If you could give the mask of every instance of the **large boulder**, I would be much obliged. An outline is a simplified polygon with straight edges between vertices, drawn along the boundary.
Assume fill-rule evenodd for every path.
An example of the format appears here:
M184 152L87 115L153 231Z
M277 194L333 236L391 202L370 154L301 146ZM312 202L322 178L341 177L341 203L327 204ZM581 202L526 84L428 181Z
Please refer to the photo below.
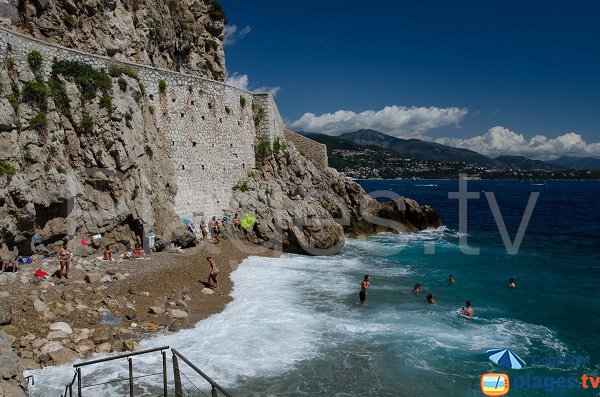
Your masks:
M10 339L6 333L0 331L0 396L21 397L25 397L27 394L27 383L22 374L23 369L21 367L17 355L12 351Z

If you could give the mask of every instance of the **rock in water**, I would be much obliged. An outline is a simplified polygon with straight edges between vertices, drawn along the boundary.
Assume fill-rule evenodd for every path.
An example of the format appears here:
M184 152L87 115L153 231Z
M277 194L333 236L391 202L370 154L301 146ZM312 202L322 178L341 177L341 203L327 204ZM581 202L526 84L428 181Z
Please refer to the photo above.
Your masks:
M271 157L263 163L258 171L254 170L246 182L246 190L236 190L230 204L230 210L243 216L247 213L256 216L258 222L250 229L235 233L239 237L283 251L316 255L329 255L338 253L345 244L345 233L357 237L385 231L397 232L415 232L430 227L439 227L442 223L436 212L427 206L422 206L412 200L400 197L391 202L383 204L370 197L358 184L331 168L319 169L291 145L287 149Z

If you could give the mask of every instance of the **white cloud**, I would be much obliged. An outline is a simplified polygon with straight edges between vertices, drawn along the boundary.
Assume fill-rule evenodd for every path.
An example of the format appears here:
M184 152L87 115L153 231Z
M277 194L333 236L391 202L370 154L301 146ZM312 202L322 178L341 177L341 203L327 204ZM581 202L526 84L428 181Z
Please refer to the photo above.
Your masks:
M248 75L244 74L240 74L236 72L232 75L227 77L226 83L233 86L256 93L270 93L275 97L282 87L276 86L272 87L264 86L254 89L250 89L250 83Z
M582 136L574 132L567 133L554 138L549 138L543 135L536 135L529 139L518 133L501 126L496 126L489 129L485 134L467 139L451 138L439 138L434 141L443 144L473 150L479 153L495 157L501 155L516 155L545 160L565 155L600 157L600 143L587 143Z
M225 25L225 32L224 45L230 45L241 39L245 36L252 31L251 27L248 25L240 30L237 25L233 24L234 25Z
M393 106L387 106L381 110L377 111L370 110L358 113L352 111L340 110L334 113L329 113L318 116L312 113L306 113L297 120L290 123L290 128L301 131L320 133L331 135L338 135L342 133L362 129L373 129L397 137L420 137L424 132L436 128L449 125L458 125L469 112L466 108L409 107Z

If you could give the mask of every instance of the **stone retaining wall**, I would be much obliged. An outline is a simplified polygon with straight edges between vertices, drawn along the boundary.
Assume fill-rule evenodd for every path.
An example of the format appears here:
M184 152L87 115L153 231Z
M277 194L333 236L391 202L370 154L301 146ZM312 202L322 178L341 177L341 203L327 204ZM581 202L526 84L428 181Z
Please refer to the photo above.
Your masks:
M292 143L296 148L316 165L320 169L324 169L328 167L328 159L327 148L325 144L322 144L287 129L284 132L284 136L287 141Z

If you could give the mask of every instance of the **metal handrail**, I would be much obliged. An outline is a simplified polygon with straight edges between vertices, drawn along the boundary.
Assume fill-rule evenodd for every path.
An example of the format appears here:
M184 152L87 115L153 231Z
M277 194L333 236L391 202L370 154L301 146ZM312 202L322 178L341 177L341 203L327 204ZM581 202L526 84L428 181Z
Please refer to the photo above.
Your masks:
M82 385L82 372L81 367L120 359L127 358L129 370L129 377L126 379L119 379L119 381L129 380L129 392L130 396L133 396L133 380L144 376L133 377L133 365L131 357L154 352L160 351L163 358L163 373L164 396L167 397L167 384L166 361L166 357L165 350L169 350L169 346L163 346L161 347L132 352L90 361L74 364L75 373L72 381L66 385L64 397L72 397L74 384L77 382L77 393L79 397L82 395L82 389L100 385L100 384L85 386ZM160 373L152 374L152 376L159 375ZM113 383L113 381L105 383Z
M134 356L153 352L157 351L168 350L170 346L161 347L150 349L133 352L104 358L102 359L93 360L81 363L74 364L72 367L77 368L89 365L103 362L110 361L122 358L128 358Z
M227 397L234 397L214 381L206 374L190 361L175 349L171 349L173 355L179 358L183 361L190 367L198 374L204 378L212 387L212 388L217 390Z

